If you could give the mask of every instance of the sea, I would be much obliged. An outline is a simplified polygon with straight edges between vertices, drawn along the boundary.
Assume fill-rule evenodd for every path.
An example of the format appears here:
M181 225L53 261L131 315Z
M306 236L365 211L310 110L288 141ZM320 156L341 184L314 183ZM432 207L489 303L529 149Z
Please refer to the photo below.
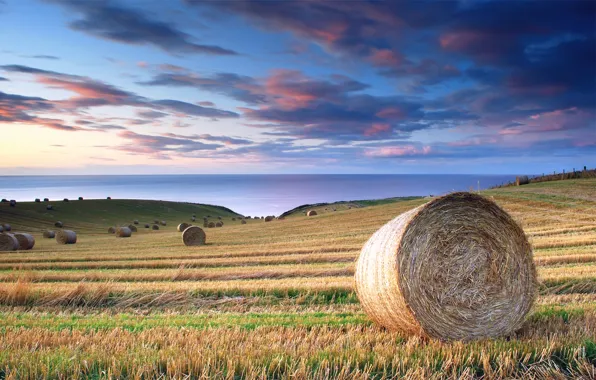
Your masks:
M278 215L297 206L313 203L377 199L393 197L441 195L450 192L489 187L514 180L516 175L425 175L327 175L104 175L82 176L0 176L0 198L13 199L23 202L46 197L51 200L76 199L81 196L87 199L104 199L109 196L113 199L142 199L176 201L210 204L224 206L244 215Z

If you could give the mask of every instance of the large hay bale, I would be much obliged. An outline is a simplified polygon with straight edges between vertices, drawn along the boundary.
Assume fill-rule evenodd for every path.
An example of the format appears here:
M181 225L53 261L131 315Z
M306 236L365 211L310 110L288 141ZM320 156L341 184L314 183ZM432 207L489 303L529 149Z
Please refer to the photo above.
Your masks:
M12 229L11 225L9 224L3 224L3 228L5 232L10 232Z
M275 219L275 217L273 216L268 216L265 218L265 222L269 222Z
M63 223L60 221L56 221L54 224L54 226L58 228L62 228L63 227Z
M182 238L183 241L186 246L191 246L204 245L206 241L206 235L204 231L200 227L196 226L190 226L184 230L183 229Z
M155 224L153 225L152 226L152 230L159 230L159 225Z
M357 294L366 313L377 323L393 330L447 340L469 340L508 335L520 326L534 302L536 290L536 275L531 246L521 228L497 203L473 193L454 193L432 201L400 215L376 231L364 246L356 264L355 279Z
M75 232L70 230L60 230L56 232L56 241L60 244L75 244L77 241L77 236Z
M0 251L12 251L17 250L19 246L19 242L18 241L13 234L7 233L2 233L4 234L0 234Z
M516 186L520 186L522 185L529 184L529 179L527 175L523 175L525 176L517 176L516 179Z
M210 228L214 228L216 226L214 222L209 222L207 227Z
M112 226L108 228L108 233L110 234L114 234L116 232L116 228L113 226Z
M190 224L183 222L184 223L180 223L177 227L177 231L180 232L184 232L187 228L191 226Z
M126 238L131 237L132 233L132 231L130 228L126 227L117 227L115 232L115 236L121 238Z
M33 236L29 234L25 233L15 233L14 236L17 240L19 244L19 250L29 250L33 248L35 244L35 240Z
M131 225L128 225L128 227L133 233L138 232L138 231L137 227L133 224L129 224Z
M317 214L318 213L314 210L309 210L306 215L310 217L311 216L316 216Z
M46 238L55 238L55 232L52 230L47 230L43 232L43 237Z
M215 225L215 227L223 227L223 223L220 221L218 221Z

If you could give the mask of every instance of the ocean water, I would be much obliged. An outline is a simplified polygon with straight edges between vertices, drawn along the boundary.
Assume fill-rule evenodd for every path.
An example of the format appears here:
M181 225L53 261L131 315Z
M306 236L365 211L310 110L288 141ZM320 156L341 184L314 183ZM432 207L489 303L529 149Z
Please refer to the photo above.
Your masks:
M129 176L0 176L0 198L15 199L19 201L32 201L36 198L58 200L65 198L75 199L81 196L87 199L112 197L114 199L148 199L204 203L224 206L244 215L278 215L299 205L311 203L373 199L403 196L418 196L437 195L478 186L482 189L514 179L515 175L145 175Z

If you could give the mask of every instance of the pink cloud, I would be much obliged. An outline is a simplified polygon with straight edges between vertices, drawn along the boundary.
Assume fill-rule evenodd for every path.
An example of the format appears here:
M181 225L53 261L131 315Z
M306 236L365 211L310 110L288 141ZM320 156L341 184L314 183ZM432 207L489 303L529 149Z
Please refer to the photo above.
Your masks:
M369 128L364 131L364 136L373 136L381 133L390 131L391 130L391 126L389 124L385 123L375 123Z
M413 145L405 145L403 146L383 147L370 150L365 152L365 155L372 157L394 157L411 156L415 156L428 155L432 150L430 146L423 146L421 149Z

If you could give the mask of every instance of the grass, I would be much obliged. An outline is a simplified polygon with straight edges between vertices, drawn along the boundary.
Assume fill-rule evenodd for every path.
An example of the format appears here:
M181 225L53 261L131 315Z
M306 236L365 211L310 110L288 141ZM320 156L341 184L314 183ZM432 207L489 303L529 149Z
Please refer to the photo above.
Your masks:
M245 225L232 221L233 211L213 206L155 201L91 200L52 203L57 210L47 214L44 203L19 203L15 209L0 203L0 223L11 223L14 230L32 232L37 240L33 251L0 253L0 378L220 378L374 378L395 377L418 378L596 378L596 179L580 179L487 190L485 194L492 197L521 223L532 242L541 283L537 302L527 322L512 337L468 343L448 343L404 336L378 328L363 313L353 288L353 263L361 247L374 231L397 215L428 200L421 198L384 200L317 205L318 217L305 217L298 209L288 218L267 223L252 219ZM208 246L185 247L175 229L179 222L190 221L193 212L200 222L205 214L224 219L225 227L207 230ZM128 224L136 218L142 223L165 219L169 224L158 231L140 230L129 239L117 239L105 232L110 225ZM42 238L40 231L51 227L57 218L79 233L79 241L73 246L60 246L53 240Z

